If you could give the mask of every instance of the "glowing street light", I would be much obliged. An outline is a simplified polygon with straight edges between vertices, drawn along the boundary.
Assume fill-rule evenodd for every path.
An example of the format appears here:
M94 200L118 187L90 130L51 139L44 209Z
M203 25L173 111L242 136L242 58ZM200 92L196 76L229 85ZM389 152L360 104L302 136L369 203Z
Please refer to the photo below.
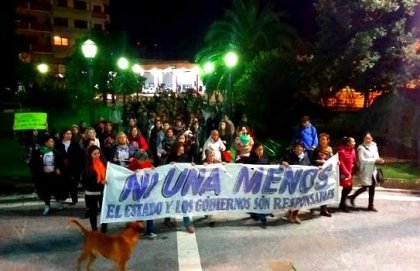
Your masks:
M48 65L44 63L41 63L37 65L37 69L41 74L45 74L47 73L49 69Z
M215 68L214 63L210 62L206 62L204 65L203 70L206 74L210 74L210 73L214 72Z
M136 74L138 74L142 76L144 75L144 69L138 64L134 64L132 67L132 71Z
M82 45L82 51L84 56L87 60L88 66L88 73L89 81L90 97L89 118L90 125L93 125L94 119L94 107L93 102L94 98L93 79L93 59L95 58L97 51L97 47L95 43L92 40L88 39Z
M238 61L238 57L236 53L231 51L226 54L224 58L225 65L227 66L229 71L228 76L228 82L226 100L226 105L228 113L232 118L233 116L233 105L232 107L233 101L233 97L232 76L232 69L237 65Z

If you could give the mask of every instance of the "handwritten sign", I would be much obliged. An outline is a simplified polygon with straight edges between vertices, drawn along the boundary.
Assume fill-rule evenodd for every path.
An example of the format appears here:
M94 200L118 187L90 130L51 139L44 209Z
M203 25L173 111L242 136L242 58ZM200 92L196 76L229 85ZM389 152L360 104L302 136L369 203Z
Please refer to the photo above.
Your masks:
M29 112L31 113L15 113L13 130L27 130L38 129L40 130L47 129L47 113L33 112Z

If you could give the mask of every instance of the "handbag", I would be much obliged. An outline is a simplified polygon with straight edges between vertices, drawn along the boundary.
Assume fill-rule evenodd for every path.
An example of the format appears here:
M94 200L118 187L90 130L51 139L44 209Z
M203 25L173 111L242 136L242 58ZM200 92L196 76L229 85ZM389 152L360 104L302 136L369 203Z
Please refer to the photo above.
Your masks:
M377 183L379 184L383 184L385 180L384 174L382 169L381 168L377 168L376 178L375 178Z

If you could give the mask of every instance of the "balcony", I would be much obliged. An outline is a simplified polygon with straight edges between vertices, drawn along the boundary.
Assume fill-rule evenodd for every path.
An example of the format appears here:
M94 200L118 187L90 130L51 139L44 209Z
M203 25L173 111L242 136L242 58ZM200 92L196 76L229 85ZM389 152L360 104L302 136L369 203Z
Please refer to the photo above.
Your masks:
M20 21L16 22L16 29L19 30L29 30L30 28L29 22L25 21Z
M48 12L51 11L51 5L49 3L43 2L30 2L30 9L33 10L40 11L44 11Z
M30 25L30 29L33 30L38 31L51 32L51 30L52 30L50 25L48 24L35 22L31 22Z
M17 1L16 6L16 8L22 9L26 9L35 11L50 12L51 10L51 5L47 2L40 2L22 1Z
M99 11L92 11L92 17L94 18L107 19L107 14L103 12Z
M31 51L35 53L52 53L52 49L51 45L38 44L34 44L29 47L31 47Z

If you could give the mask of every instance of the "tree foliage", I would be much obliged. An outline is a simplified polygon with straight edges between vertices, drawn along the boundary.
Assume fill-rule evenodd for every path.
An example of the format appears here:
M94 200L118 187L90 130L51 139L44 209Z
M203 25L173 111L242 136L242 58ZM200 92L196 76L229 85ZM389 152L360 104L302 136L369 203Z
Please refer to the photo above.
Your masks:
M118 37L97 33L91 33L77 41L75 47L80 49L75 51L73 55L68 60L66 67L66 85L71 93L74 93L75 100L79 102L85 102L89 101L90 93L88 74L88 64L81 51L81 46L84 41L89 38L95 42L98 48L97 54L93 60L93 83L95 92L101 94L105 103L107 93L118 94L131 94L141 89L143 81L139 76L135 76L130 70L124 78L124 83L120 76L115 76L118 74L116 64L119 57L123 56L129 59L135 59L136 54L132 48L127 48L123 46L124 42Z
M224 89L226 85L228 69L224 64L224 55L229 51L234 51L238 54L240 59L237 67L235 67L233 79L235 81L239 80L242 73L251 62L262 52L269 51L274 49L283 52L288 52L293 51L293 46L292 37L296 37L295 31L288 25L281 21L286 15L282 13L275 13L273 4L268 4L263 6L259 5L259 1L253 0L233 0L233 6L231 10L226 10L223 19L214 22L210 27L204 39L204 47L197 54L195 58L197 63L203 64L208 61L213 62L216 68L214 73L205 77L207 88L211 90L223 88Z
M414 14L415 8L420 0L391 0L387 1L373 0L338 1L330 0L316 0L315 5L319 30L314 48L314 59L316 70L313 71L314 84L319 90L321 96L326 96L346 86L350 86L365 92L372 90L392 91L400 87L409 79L416 77L417 70L413 70L413 59L410 55L414 42L413 29L410 24L410 20Z

